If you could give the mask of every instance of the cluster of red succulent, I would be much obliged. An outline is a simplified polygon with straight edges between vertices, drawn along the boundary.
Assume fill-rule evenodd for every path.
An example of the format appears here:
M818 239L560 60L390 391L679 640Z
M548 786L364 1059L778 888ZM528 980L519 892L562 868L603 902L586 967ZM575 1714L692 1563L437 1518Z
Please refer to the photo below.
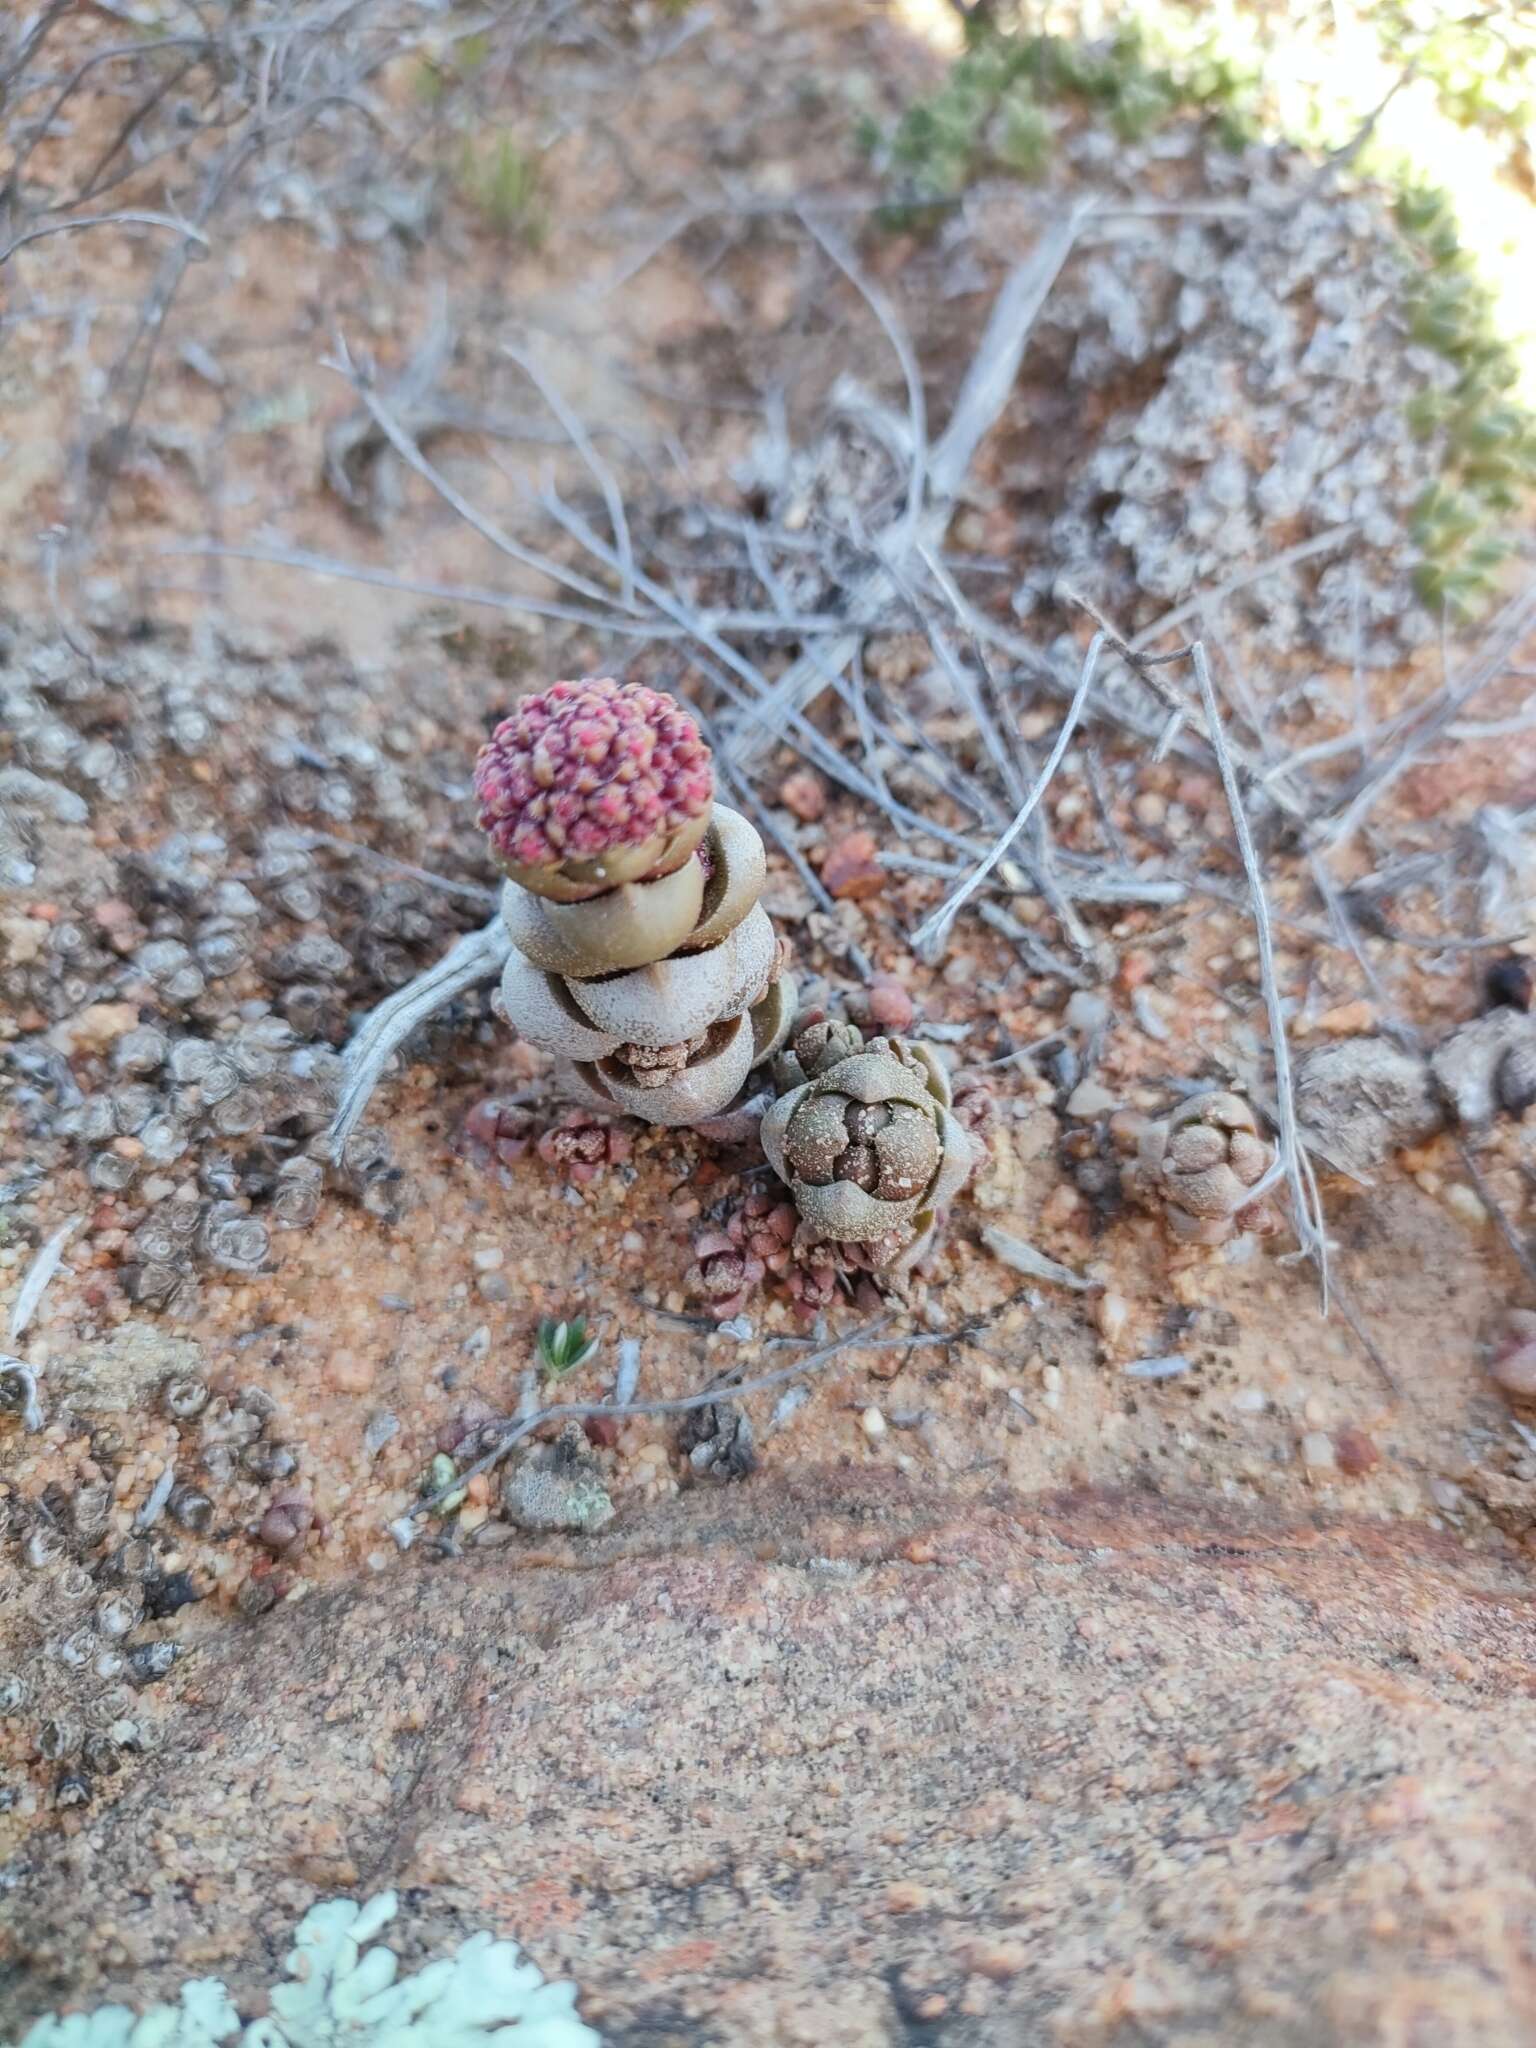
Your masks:
M588 860L674 832L707 812L713 799L714 779L710 753L689 714L672 699L644 685L591 679L559 682L524 701L496 729L479 753L474 773L481 827L502 859L526 867L554 866L568 859Z

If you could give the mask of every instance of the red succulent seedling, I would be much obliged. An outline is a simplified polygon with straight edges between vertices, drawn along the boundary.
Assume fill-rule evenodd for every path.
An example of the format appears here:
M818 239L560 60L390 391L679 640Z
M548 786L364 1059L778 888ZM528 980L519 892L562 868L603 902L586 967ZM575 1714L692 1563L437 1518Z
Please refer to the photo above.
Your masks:
M698 1233L694 1242L697 1280L709 1313L722 1320L728 1320L741 1312L751 1294L764 1277L765 1268L762 1260L745 1251L724 1231L711 1228Z
M626 1161L630 1155L630 1139L623 1130L583 1109L573 1109L564 1116L560 1123L545 1132L538 1142L538 1155L547 1163L562 1167L577 1186L589 1185L608 1166Z

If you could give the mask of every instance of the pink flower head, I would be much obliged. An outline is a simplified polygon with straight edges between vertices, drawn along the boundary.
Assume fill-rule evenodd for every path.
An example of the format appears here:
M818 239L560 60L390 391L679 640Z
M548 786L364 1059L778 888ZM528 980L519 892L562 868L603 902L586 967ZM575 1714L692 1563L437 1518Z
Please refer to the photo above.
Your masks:
M710 809L714 780L710 753L691 717L675 700L646 686L601 679L563 680L522 702L481 749L474 772L480 823L502 860L521 867L555 867L566 861L592 861L614 850L668 837Z

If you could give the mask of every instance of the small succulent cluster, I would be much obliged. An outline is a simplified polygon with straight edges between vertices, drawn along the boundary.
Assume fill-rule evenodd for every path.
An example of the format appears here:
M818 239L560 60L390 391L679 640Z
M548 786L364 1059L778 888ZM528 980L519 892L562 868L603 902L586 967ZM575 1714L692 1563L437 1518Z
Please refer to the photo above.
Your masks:
M738 1315L766 1276L787 1274L794 1256L798 1219L792 1203L766 1191L754 1190L725 1218L723 1227L706 1227L695 1236L696 1285L711 1313L724 1321Z
M944 1209L986 1156L986 1133L994 1106L984 1084L961 1091L925 1047L891 1036L867 1038L852 1022L815 1013L806 1019L773 1064L779 1096L760 1124L763 1150L788 1189L756 1189L717 1213L694 1236L693 1288L711 1314L726 1321L740 1314L762 1283L775 1280L801 1316L812 1320L854 1284L899 1283L931 1246Z
M1126 1174L1127 1192L1160 1211L1173 1235L1185 1243L1215 1247L1240 1232L1270 1233L1278 1227L1279 1218L1266 1199L1253 1193L1274 1162L1274 1149L1263 1136L1255 1112L1241 1096L1218 1089L1190 1097L1166 1119L1145 1124L1138 1134L1136 1155Z
M181 1653L173 1617L205 1596L216 1545L240 1534L254 1535L273 1550L287 1550L313 1525L313 1513L291 1487L300 1451L276 1433L277 1403L254 1385L231 1395L213 1392L193 1368L195 1349L183 1340L165 1339L154 1351L174 1368L149 1395L181 1438L176 1457L145 1501L119 1501L114 1481L130 1445L116 1416L75 1424L88 1437L91 1478L53 1482L36 1501L0 1498L0 1633L9 1659L0 1672L0 1731L18 1734L30 1762L11 1779L0 1769L0 1812L18 1803L35 1784L55 1807L83 1806L124 1761L155 1740L155 1723L142 1691L170 1671ZM239 1612L251 1618L275 1604L285 1585L262 1558L235 1595Z
M762 1145L770 1163L787 1185L801 1222L795 1239L802 1267L897 1275L909 1270L931 1241L940 1216L972 1172L977 1156L972 1140L953 1112L949 1076L925 1046L889 1036L866 1041L855 1026L830 1019L810 1019L774 1067L781 1094L762 1119Z
M569 1110L537 1139L538 1156L547 1164L562 1170L576 1187L587 1186L611 1166L622 1166L629 1160L631 1148L629 1135L613 1120L583 1108Z
M767 868L761 840L745 817L713 801L713 772L707 748L687 713L658 691L597 679L560 683L521 706L482 751L476 772L481 821L506 872L501 917L513 947L501 981L501 999L508 1019L527 1042L558 1057L562 1087L589 1115L632 1115L654 1124L687 1125L717 1115L740 1092L749 1071L781 1045L795 1008L783 949L759 903Z
M405 766L412 734L389 726L378 745L358 732L361 678L324 655L300 663L209 658L153 639L85 660L66 646L13 640L0 647L0 718L11 752L0 803L0 883L14 890L0 907L0 1007L20 1028L0 1049L11 1083L8 1104L32 1165L0 1180L13 1203L72 1151L97 1198L87 1234L117 1261L127 1292L148 1307L185 1306L202 1277L256 1272L275 1256L284 1230L307 1226L326 1187L341 1189L393 1220L410 1196L382 1131L357 1132L341 1170L332 1170L320 1139L339 1083L339 1044L354 1006L404 985L443 930L442 908L417 878L362 869L320 840L341 825L380 846L409 843L420 828L420 797Z
M402 1978L394 1951L372 1942L397 1912L397 1896L386 1892L362 1904L343 1898L319 1902L304 1916L285 1962L285 1978L270 1988L266 2016L244 2023L224 1984L212 1978L187 1982L175 2006L160 2006L140 2016L123 2006L107 2006L89 2014L39 2019L16 2048L297 2048L457 2048L500 2042L511 2048L601 2048L600 2036L575 2015L576 1988L568 1982L548 1982L513 1942L475 1933L454 1953Z
M463 1146L468 1156L479 1166L512 1166L528 1155L539 1139L539 1124L532 1111L518 1103L487 1096L476 1103L465 1120L461 1134Z

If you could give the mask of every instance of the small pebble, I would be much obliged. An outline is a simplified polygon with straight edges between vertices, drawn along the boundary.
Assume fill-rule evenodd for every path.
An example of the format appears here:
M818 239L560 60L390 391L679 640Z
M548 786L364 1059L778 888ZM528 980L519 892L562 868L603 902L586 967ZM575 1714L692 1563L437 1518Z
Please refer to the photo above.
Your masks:
M834 899L858 901L879 894L886 885L886 872L877 859L878 848L871 833L860 831L849 835L830 850L822 869L822 882Z
M1333 1439L1324 1431L1310 1431L1301 1438L1300 1453L1303 1464L1310 1470L1325 1471L1334 1469L1337 1463Z
M1444 1205L1458 1221L1472 1229L1479 1230L1487 1226L1489 1219L1488 1211L1475 1191L1463 1183L1450 1184L1444 1191L1443 1199Z
M896 976L881 974L874 977L870 983L867 998L870 1019L880 1030L900 1034L909 1030L915 1018L915 1006L905 985Z
M770 1431L783 1427L809 1398L809 1388L803 1384L795 1384L786 1390L774 1407L770 1420Z
M1166 1043L1172 1034L1154 1004L1150 992L1143 988L1137 988L1132 995L1131 1001L1133 1014L1140 1029L1157 1043Z
M375 1456L399 1432L400 1424L397 1416L386 1410L380 1410L370 1416L363 1432L363 1447L370 1456Z
M1123 1376L1146 1381L1161 1381L1180 1376L1189 1370L1189 1360L1183 1354L1167 1354L1142 1358L1132 1361L1121 1368Z
M1345 1037L1368 1034L1375 1028L1376 1016L1374 1005L1362 998L1329 1010L1317 1019L1317 1028L1333 1036Z
M1112 1345L1116 1343L1124 1333L1130 1319L1130 1304L1124 1296L1110 1290L1101 1296L1097 1305L1097 1318L1100 1331L1106 1343Z
M780 803L802 822L813 823L820 819L826 810L827 798L825 787L818 776L808 770L802 769L789 774L779 788L778 795Z
M1350 1477L1362 1476L1379 1464L1380 1454L1372 1438L1360 1429L1346 1428L1336 1433L1333 1440L1337 1463L1340 1470Z
M884 1414L878 1407L870 1406L863 1410L860 1420L861 1427L864 1433L872 1442L880 1440L886 1434L887 1424Z
M1510 1315L1507 1330L1490 1365L1490 1375L1505 1394L1515 1400L1525 1402L1536 1401L1536 1315L1517 1311Z
M1063 1021L1069 1029L1088 1034L1101 1029L1107 1024L1110 1014L1110 1005L1105 997L1093 991L1080 990L1073 993L1066 1005L1063 1015Z
M327 1385L337 1392L351 1394L365 1393L372 1387L375 1377L375 1366L372 1359L359 1352L343 1350L331 1353L324 1370L324 1375Z
M1091 1078L1079 1083L1073 1090L1066 1103L1067 1115L1078 1119L1091 1120L1106 1116L1119 1107L1121 1098L1098 1081Z

